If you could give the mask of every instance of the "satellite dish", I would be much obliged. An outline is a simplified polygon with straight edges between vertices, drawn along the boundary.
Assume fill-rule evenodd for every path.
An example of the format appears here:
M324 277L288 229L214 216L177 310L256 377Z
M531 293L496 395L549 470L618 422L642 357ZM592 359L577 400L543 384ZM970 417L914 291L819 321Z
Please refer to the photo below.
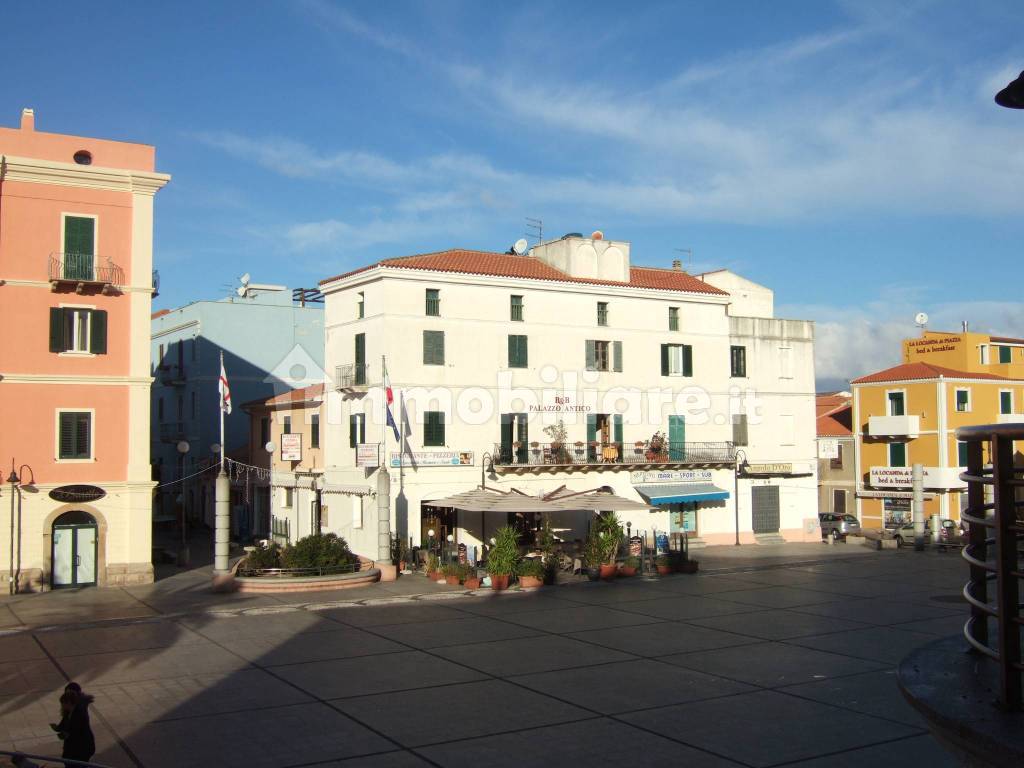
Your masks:
M514 252L518 255L524 255L528 248L528 240L521 238L514 243L513 248Z
M239 280L242 286L246 286L249 284L251 277L249 273L247 272L240 277Z
M236 288L236 294L240 297L245 297L247 294L247 287L243 285Z
M929 319L927 314L923 312L918 312L915 317L915 322L917 325L922 327L926 325Z

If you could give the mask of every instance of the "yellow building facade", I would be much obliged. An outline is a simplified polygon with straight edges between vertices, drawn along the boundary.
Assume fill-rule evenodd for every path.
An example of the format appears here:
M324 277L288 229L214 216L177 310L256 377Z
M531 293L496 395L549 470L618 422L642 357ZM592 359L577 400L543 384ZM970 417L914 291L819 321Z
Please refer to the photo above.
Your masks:
M857 491L856 510L864 528L878 528L910 520L912 465L924 465L925 515L958 520L966 502L965 484L958 478L966 462L966 447L955 439L955 430L963 426L994 423L1024 422L1024 340L973 333L946 333L926 331L918 338L903 341L903 364L852 381Z

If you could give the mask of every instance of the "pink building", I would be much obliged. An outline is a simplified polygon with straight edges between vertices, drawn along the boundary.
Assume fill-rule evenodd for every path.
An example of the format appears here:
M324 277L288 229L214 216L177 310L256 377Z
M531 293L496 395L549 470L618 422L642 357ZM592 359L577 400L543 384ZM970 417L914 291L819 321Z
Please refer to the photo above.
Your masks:
M33 110L25 109L18 129L0 127L0 340L0 460L4 464L0 506L0 572L13 591L67 586L128 584L151 581L151 503L153 483L150 462L150 315L153 290L152 247L154 195L171 177L156 172L153 146L35 131Z

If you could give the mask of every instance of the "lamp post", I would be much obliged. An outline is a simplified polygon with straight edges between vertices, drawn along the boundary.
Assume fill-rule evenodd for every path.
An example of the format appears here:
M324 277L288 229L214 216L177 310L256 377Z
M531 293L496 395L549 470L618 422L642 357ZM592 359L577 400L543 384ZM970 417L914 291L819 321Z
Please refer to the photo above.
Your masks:
M10 552L9 567L9 594L13 595L18 593L18 584L17 579L20 573L16 577L15 560L15 539L16 519L17 517L17 537L18 571L20 571L21 543L21 520L20 484L19 471L24 477L24 470L28 470L31 475L31 479L26 490L30 490L35 483L34 472L30 466L26 464L21 465L16 472L14 459L12 457L12 467L7 481L11 486Z
M14 467L14 460L12 457L12 466L10 474L7 480L11 487L10 540L9 579L9 594L14 595L16 590L14 563L14 541L15 519L15 497L17 490L19 479Z
M180 565L184 567L188 566L190 558L187 535L187 512L185 502L186 497L184 493L185 461L185 456L190 449L190 445L186 440L182 440L177 443L176 448L179 454L179 479L181 482L181 487L179 493L181 512L181 543L178 560Z
M995 101L998 105L1006 108L1019 109L1024 109L1024 70L1019 76L996 94Z
M736 462L734 476L734 504L735 526L735 539L734 546L740 546L739 529L739 479L742 467L748 462L744 451L738 449L735 456Z

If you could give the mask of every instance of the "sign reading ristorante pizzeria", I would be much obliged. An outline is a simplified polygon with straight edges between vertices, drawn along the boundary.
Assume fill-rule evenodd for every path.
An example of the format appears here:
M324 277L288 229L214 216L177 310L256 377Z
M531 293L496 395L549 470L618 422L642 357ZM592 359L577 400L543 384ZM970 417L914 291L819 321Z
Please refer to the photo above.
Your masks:
M470 451L407 451L403 453L391 452L388 465L392 467L443 466L471 466L474 462L474 453Z

